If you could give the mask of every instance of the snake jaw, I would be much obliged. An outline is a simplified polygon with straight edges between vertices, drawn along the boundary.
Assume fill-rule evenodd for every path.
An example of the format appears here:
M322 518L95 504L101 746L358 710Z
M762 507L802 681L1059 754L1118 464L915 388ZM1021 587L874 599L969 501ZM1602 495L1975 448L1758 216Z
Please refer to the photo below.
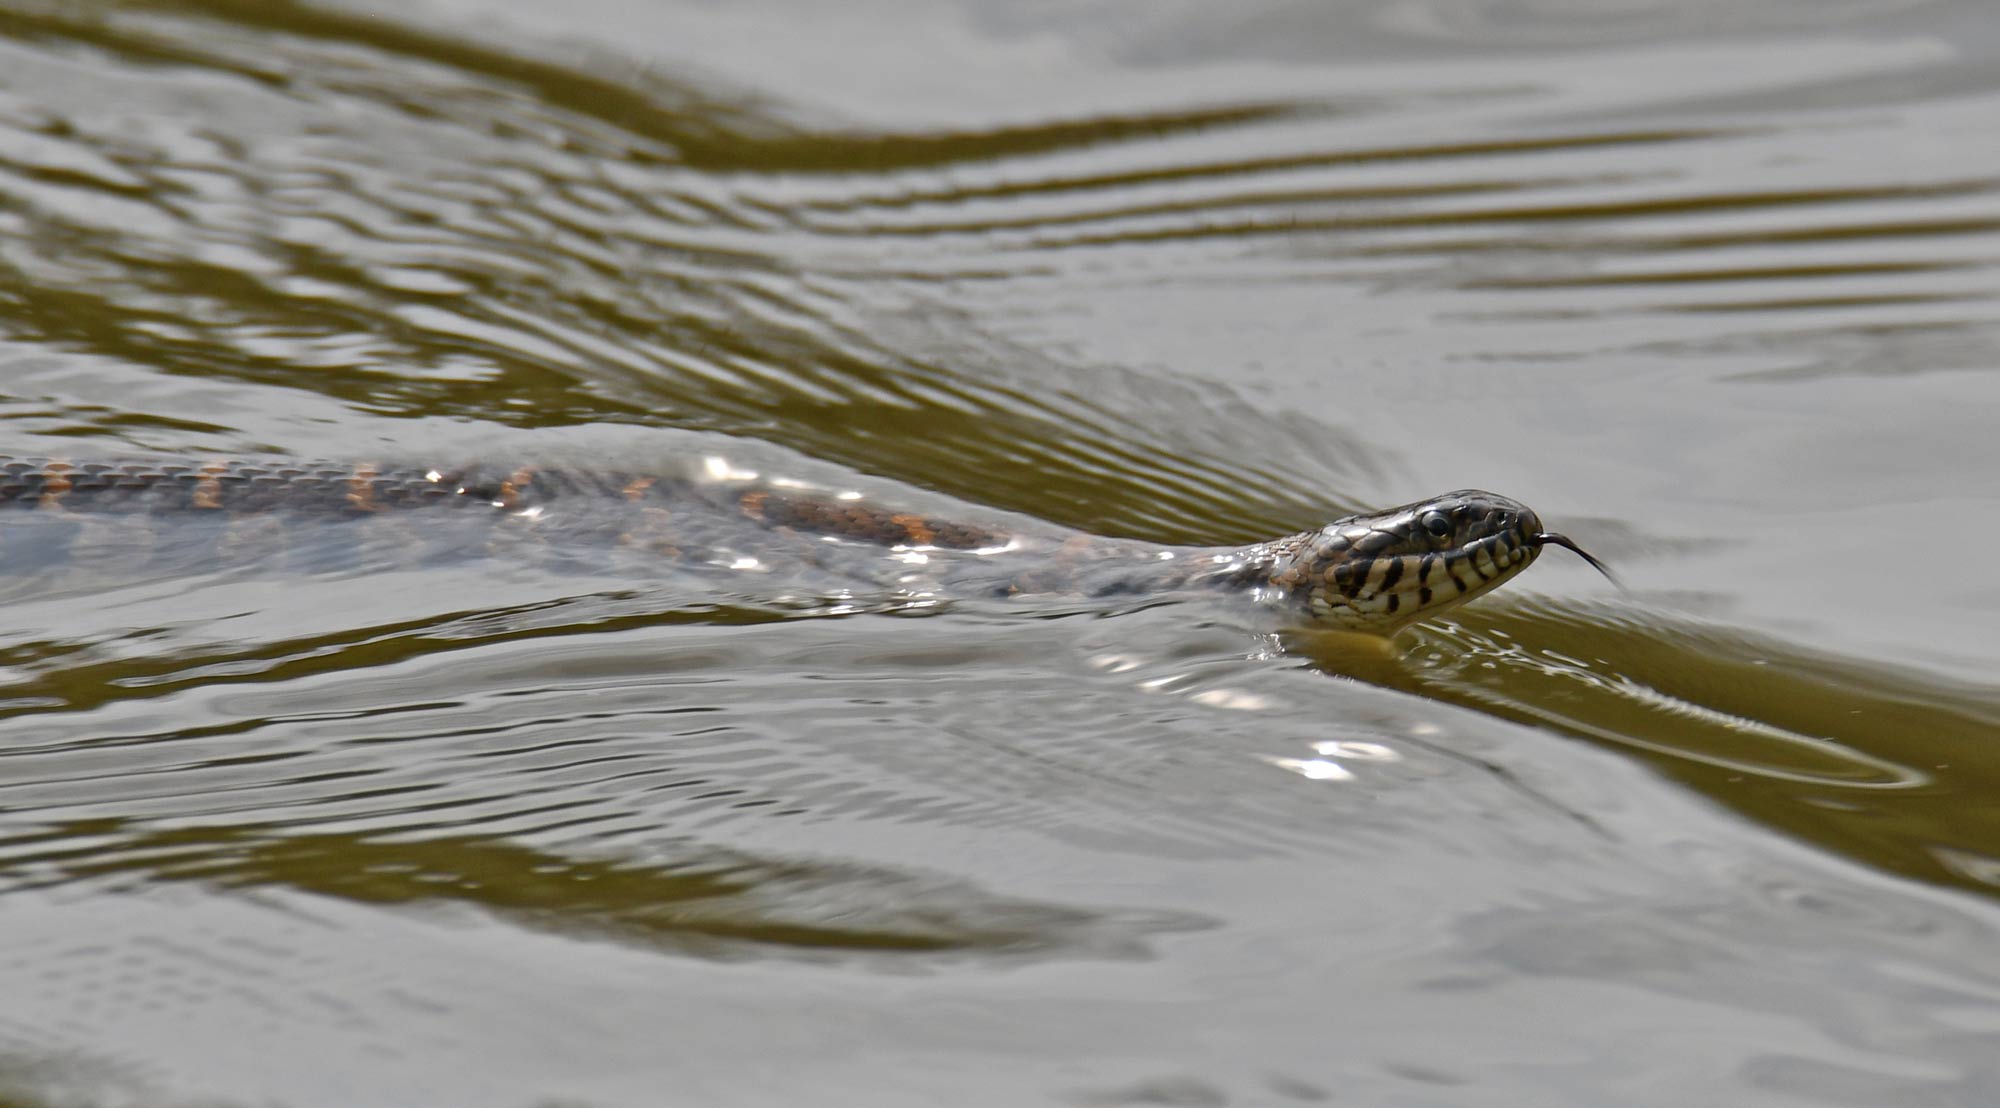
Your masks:
M1544 545L1575 545L1544 531L1535 512L1515 500L1478 490L1462 490L1374 514L1346 518L1302 537L1292 556L1271 575L1271 582L1302 598L1317 620L1344 629L1386 635L1484 594L1528 567Z

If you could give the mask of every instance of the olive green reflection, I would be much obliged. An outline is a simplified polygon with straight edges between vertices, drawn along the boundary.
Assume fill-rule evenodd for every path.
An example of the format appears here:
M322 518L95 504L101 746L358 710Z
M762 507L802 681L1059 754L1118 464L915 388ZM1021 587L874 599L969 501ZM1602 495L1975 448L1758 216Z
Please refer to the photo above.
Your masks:
M293 832L257 826L154 829L113 820L68 823L7 844L13 861L41 863L31 887L140 880L194 882L220 889L282 888L369 905L440 909L471 906L515 925L577 938L642 945L680 954L714 958L767 957L783 949L802 954L975 953L1011 956L1121 958L1146 957L1145 931L1197 927L1198 921L1151 919L993 896L962 881L847 863L766 860L733 851L683 844L670 861L652 864L572 857L486 836L373 838L357 833ZM93 841L94 849L79 852L73 841Z
M1369 657L1302 634L1294 641L1330 669L1579 737L1635 757L1752 819L1889 871L1993 894L2000 870L1982 863L2000 842L2000 810L1981 800L2000 791L2000 764L1992 756L2000 731L2000 697L1991 689L1954 684L1920 671L1833 657L1766 637L1620 606L1514 599L1467 609L1449 622L1423 625L1393 657Z
M900 135L805 132L763 111L636 67L604 75L377 19L291 3L163 0L129 7L189 17L184 23L51 10L0 16L0 36L88 45L136 71L170 64L241 76L272 89L272 111L302 112L328 143L353 147L346 159L298 154L293 123L262 120L251 104L227 126L236 157L198 169L227 177L249 208L223 228L187 211L171 152L122 159L141 184L122 188L120 199L184 224L168 240L141 242L129 227L89 227L49 212L26 244L38 267L0 277L16 337L194 378L321 393L371 416L463 419L530 427L625 423L749 434L872 471L1068 523L1182 542L1242 540L1273 533L1277 521L1357 503L1341 487L1327 488L1293 460L1309 445L1319 475L1378 473L1383 461L1349 434L1251 412L1226 390L1091 366L1101 385L1095 398L1051 398L1035 381L1071 379L1079 368L950 325L957 286L977 272L919 278L938 292L932 331L919 337L825 319L815 300L828 285L902 280L896 249L877 249L880 273L825 272L799 242L841 230L754 197L722 197L688 180L726 172L766 176L972 164L1258 121L1295 110L1281 103L1045 123L986 132ZM208 20L286 35L295 48L279 66L201 34ZM283 95L289 86L323 81L386 111L365 130L333 108ZM1183 415L1195 409L1229 421L1211 436L1234 442L1228 464L1187 446ZM457 84L429 100L400 83L404 65L443 67ZM334 248L268 230L291 221L325 219L344 240ZM1200 169L1220 176L1282 168L1261 163ZM405 267L423 272L424 288L393 277ZM698 226L666 213L682 207L701 212ZM643 183L613 181L607 167L620 166ZM1120 183L1080 179L1084 190Z

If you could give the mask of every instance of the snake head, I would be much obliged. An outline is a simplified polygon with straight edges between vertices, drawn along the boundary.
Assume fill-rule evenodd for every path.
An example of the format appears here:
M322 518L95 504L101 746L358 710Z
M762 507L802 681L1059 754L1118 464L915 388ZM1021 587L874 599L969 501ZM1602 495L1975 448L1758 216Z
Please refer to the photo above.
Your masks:
M1303 598L1317 619L1344 629L1387 635L1419 619L1428 618L1491 590L1529 566L1544 545L1561 545L1577 552L1606 575L1603 566L1565 537L1544 531L1536 513L1516 500L1481 490L1461 490L1376 513L1348 517L1306 534L1292 562L1271 580Z

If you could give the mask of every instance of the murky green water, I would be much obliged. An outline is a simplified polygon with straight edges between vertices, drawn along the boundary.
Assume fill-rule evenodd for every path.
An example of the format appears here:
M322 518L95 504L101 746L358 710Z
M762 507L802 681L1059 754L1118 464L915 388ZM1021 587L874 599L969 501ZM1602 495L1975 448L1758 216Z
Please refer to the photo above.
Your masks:
M1230 603L805 607L756 574L721 589L488 558L376 572L140 571L101 548L58 574L8 566L0 651L0 1105L211 1105L1987 1105L2000 1098L2000 594L1989 555L2000 543L2000 21L1978 0L1718 3L870 3L428 0L418 3L0 2L0 453L579 459L633 469L708 452L970 515L1002 509L1093 532L1233 544L1466 484L1514 494L1621 568L1629 593L1554 555L1502 595L1407 634L1382 658Z

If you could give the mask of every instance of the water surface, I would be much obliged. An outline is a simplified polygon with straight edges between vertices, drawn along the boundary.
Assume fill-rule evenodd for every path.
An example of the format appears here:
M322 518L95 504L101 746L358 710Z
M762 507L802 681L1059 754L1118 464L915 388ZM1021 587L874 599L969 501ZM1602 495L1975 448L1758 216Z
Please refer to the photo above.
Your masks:
M692 581L485 552L316 567L152 565L110 541L0 579L0 1101L26 1105L1287 1104L1989 1104L1997 1094L1999 592L1977 554L1998 545L2000 30L1973 0L1579 5L1529 2L848 4L433 1L417 4L0 1L0 449L15 454L540 460L646 469L706 455L973 519L1000 515L1170 543L1239 544L1468 484L1515 495L1621 569L1629 592L1555 556L1500 594L1369 653L1222 598L1121 604L808 597L773 575Z

